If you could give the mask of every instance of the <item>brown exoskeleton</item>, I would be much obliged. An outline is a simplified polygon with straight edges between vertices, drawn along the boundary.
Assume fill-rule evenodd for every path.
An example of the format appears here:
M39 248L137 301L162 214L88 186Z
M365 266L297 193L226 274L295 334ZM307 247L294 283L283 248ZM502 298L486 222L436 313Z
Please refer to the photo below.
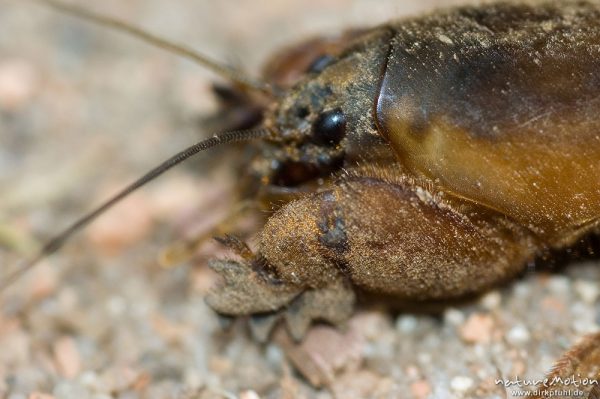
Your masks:
M259 173L264 180L302 185L338 166L344 168L344 173L321 186L318 191L291 201L270 217L262 231L259 252L244 263L216 261L212 264L226 279L207 299L217 312L235 315L269 313L272 320L282 315L294 337L301 338L312 319L321 319L338 324L352 313L356 290L388 295L403 300L443 300L480 292L518 274L529 260L550 250L571 246L586 234L597 233L600 222L600 123L596 116L600 102L600 8L587 2L533 5L499 5L465 8L377 27L345 45L322 71L307 74L266 114L264 125L276 133L270 140L276 148L262 158L277 160ZM584 350L586 360L570 371L596 377L600 363L599 348ZM284 181L290 174L294 182Z
M223 240L241 255L244 261L214 260L211 266L224 276L224 283L213 290L206 300L217 312L228 315L256 315L254 321L263 332L283 317L293 337L300 339L314 319L340 324L354 311L356 290L408 301L447 300L481 292L517 275L527 262L551 250L569 247L598 229L600 213L600 123L597 117L600 95L600 10L594 3L572 2L531 6L501 4L452 10L363 30L349 32L338 39L317 41L307 45L312 53L290 51L270 66L266 106L260 108L261 122L250 133L228 133L185 152L132 186L132 190L193 152L228 140L262 138L247 176L258 188L247 192L259 201L280 204L261 230L258 252L253 253L233 237ZM600 355L596 344L579 351L572 362L561 369L583 374L595 373ZM40 256L56 250L70 234L131 190L127 190L45 247ZM251 88L265 89L246 82L241 98Z

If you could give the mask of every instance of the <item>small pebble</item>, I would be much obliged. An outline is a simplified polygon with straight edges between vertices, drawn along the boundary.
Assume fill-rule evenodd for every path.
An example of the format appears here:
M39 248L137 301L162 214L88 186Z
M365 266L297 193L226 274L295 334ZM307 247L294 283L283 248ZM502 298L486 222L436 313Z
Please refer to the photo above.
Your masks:
M80 385L79 384L67 381L62 381L55 385L53 392L54 396L61 399L80 399L88 397L89 392Z
M28 295L31 297L32 301L38 301L49 296L56 291L58 284L58 278L56 270L50 266L48 262L42 262L37 267L29 285L29 291Z
M460 311L451 307L444 312L444 318L445 322L451 325L456 326L460 325L464 323L465 318L464 314Z
M369 311L367 312L360 312L356 314L350 319L349 324L350 329L354 330L361 336L371 340L381 340L381 332L387 330L391 331L389 328L390 320L381 312Z
M28 61L20 59L6 60L0 64L0 108L9 111L16 111L27 105L32 99L39 87L39 81L37 72L32 64Z
M514 375L518 376L524 374L526 370L526 365L523 361L519 360L515 360L510 371L510 375ZM526 354L521 354L521 357L526 356ZM547 371L550 368L546 368Z
M402 315L397 318L396 323L396 329L401 332L404 333L410 333L414 331L416 329L417 325L417 318L413 316L409 315Z
M423 352L422 352L417 355L417 358L420 364L421 364L424 366L426 366L432 363L432 354Z
M397 395L391 396L391 390L393 390L393 381L390 385L390 380L374 373L370 371L361 370L359 371L349 371L339 376L333 381L332 390L334 398L351 398L398 397Z
M240 399L260 399L259 395L254 391L252 390L248 390L240 393Z
M574 284L575 291L583 301L587 304L594 304L596 301L600 293L600 291L597 286L597 284L587 281L577 280Z
M191 206L195 207L199 204L203 204L211 200L206 196L214 196L213 190L202 190L202 184L206 184L203 180L199 182L190 176L181 174L176 174L168 179L162 180L151 193L148 199L151 210L151 213L154 217L168 220L173 219L182 214L182 211L188 210ZM215 216L217 221L222 217L221 212L215 208ZM213 209L221 204L214 200Z
M506 336L507 341L513 345L517 345L525 343L529 341L530 337L529 330L525 326L521 325L516 325L509 330Z
M548 296L541 299L541 307L548 311L550 311L558 313L563 313L565 310L565 303L559 299L553 296Z
M473 387L474 383L474 382L471 378L464 376L457 376L453 378L452 379L450 383L451 389L456 392L462 393L466 392Z
M522 281L519 281L514 284L513 289L514 296L517 298L521 298L521 299L525 298L529 296L531 292L530 286L526 283Z
M269 344L266 349L265 354L266 358L270 364L276 366L282 364L284 360L284 355L280 347L274 344Z
M28 399L54 399L54 396L49 394L37 392L32 392L28 397Z
M579 334L588 334L592 333L597 332L598 328L598 326L593 320L579 319L578 320L574 320L572 324L573 325L573 329Z
M118 254L126 248L137 242L142 240L149 232L153 224L153 217L151 212L150 197L146 194L142 192L138 192L125 200L90 226L84 233L96 247L106 254ZM104 190L96 197L105 198L109 197L120 188L124 184L115 184L117 185Z
M139 372L130 368L123 366L117 366L113 365L103 371L99 377L101 385L106 391L114 391L125 390L135 384L136 380L139 376Z
M468 319L464 325L460 329L460 335L463 340L468 343L489 343L491 340L494 324L492 317L486 314L474 313Z
M552 276L548 282L548 287L551 292L555 294L562 295L567 294L570 289L570 281L567 277L563 276Z
M276 335L275 340L297 368L314 384L320 384L333 379L337 372L343 369L352 369L362 362L364 354L364 342L353 329L343 332L330 326L316 326L309 330L303 341L299 344L294 342L283 332Z
M429 383L425 380L420 380L411 384L410 389L413 397L419 399L424 399L428 397L430 395L431 391L431 387Z
M81 369L81 358L74 339L70 337L63 337L58 340L53 345L55 361L62 376L66 378L72 378L78 375Z
M478 343L473 345L472 349L472 353L476 355L475 356L479 358L483 358L488 357L490 349L488 345L478 344Z
M419 378L420 373L419 369L415 366L414 365L410 365L406 367L406 376L411 379L416 379L418 376Z
M107 302L107 310L109 311L110 315L114 317L119 316L124 314L127 308L127 302L123 297L115 295L116 296L111 296Z
M203 374L200 370L193 368L187 368L184 373L184 380L186 387L191 390L197 390L201 389L204 385L205 381Z
M79 381L83 386L91 390L97 390L101 388L101 384L99 383L99 379L97 374L91 371L86 371L80 376Z
M58 298L59 306L62 313L70 312L74 312L77 307L79 302L78 292L72 287L64 287L59 291Z
M481 305L487 309L490 310L496 309L500 306L501 302L501 296L499 292L497 291L491 291L483 296L480 301Z

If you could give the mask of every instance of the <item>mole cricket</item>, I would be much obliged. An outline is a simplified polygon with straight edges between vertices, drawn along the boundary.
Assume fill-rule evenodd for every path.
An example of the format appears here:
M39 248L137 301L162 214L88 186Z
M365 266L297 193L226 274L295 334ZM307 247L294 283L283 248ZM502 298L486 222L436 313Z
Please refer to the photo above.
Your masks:
M252 250L232 233L219 240L239 256L237 260L214 260L210 266L224 278L207 296L208 305L221 315L250 316L251 329L259 339L266 339L272 327L282 321L295 339L300 341L314 320L341 326L355 310L358 291L412 302L444 301L481 293L517 276L527 264L554 251L577 245L584 236L597 233L600 220L600 121L597 117L600 88L600 7L592 2L542 2L535 5L499 3L438 11L432 14L349 31L334 39L317 39L280 52L268 65L262 82L224 71L237 84L218 92L242 118L227 123L224 133L199 144L193 151L242 140L256 151L247 164L243 198L251 198L273 210L260 231L258 249ZM560 362L556 373L596 376L600 362L600 344L597 336L589 338ZM39 259L59 248L71 230L42 249ZM73 232L95 217L96 213L74 226Z

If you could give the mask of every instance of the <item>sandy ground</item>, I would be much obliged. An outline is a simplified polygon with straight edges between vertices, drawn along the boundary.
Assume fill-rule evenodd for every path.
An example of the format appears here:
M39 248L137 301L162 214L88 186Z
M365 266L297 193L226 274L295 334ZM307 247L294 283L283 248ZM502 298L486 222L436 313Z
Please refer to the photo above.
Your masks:
M511 394L493 381L502 377L539 378L572 342L598 328L598 268L592 263L572 265L559 274L532 273L505 288L491 292L472 304L449 308L438 316L396 314L365 308L356 315L345 334L323 326L313 330L302 348L288 348L282 340L262 345L252 341L243 322L224 329L202 299L215 277L207 271L204 255L220 251L214 244L206 245L196 261L168 270L157 265L158 253L171 242L207 228L230 209L231 186L235 183L226 164L219 167L198 160L173 172L130 198L0 296L0 397L13 398L311 398L503 398ZM1 0L0 7L0 273L5 274L48 237L91 206L172 153L208 134L199 127L198 119L216 108L208 88L214 76L193 64L129 38L56 13L30 2ZM201 2L197 1L113 0L80 3L122 18L256 73L260 64L276 47L322 32L332 32L349 25L374 24L394 16L419 13L453 1L334 0ZM285 357L299 354L320 369L321 387L312 387Z

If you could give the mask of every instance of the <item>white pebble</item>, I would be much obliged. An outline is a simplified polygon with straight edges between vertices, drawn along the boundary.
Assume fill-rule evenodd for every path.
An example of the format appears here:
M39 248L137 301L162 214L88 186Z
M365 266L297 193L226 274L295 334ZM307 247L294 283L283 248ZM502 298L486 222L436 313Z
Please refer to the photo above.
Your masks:
M430 353L420 352L417 356L418 361L422 364L425 365L431 364L432 362L432 357Z
M549 281L548 285L549 289L552 293L559 294L564 294L568 293L569 289L569 279L564 276L552 276Z
M486 345L477 344L473 345L472 350L476 357L483 358L489 355L489 345Z
M401 332L405 333L409 333L414 331L416 329L417 325L417 318L413 316L409 315L403 315L399 317L398 317L396 321L396 329Z
M589 334L595 332L597 332L598 328L598 325L592 320L578 319L573 322L573 329L579 334Z
M508 331L506 338L508 342L514 345L522 344L529 341L530 337L530 333L526 327L522 325L516 325Z
M184 371L184 380L186 387L192 390L198 390L204 386L205 378L204 379L203 374L200 370L193 368L189 368Z
M521 281L520 281L515 284L514 285L513 290L515 297L521 298L525 298L529 296L530 294L530 287L525 283Z
M55 385L53 391L53 395L58 398L65 399L82 399L90 397L89 392L81 385L74 382L62 381Z
M463 324L465 320L465 316L462 312L458 310L453 308L450 308L444 312L444 318L445 322L451 325L457 326Z
M111 296L107 303L107 309L111 316L118 316L122 315L126 312L127 308L127 304L124 298L120 296Z
M259 395L254 391L253 390L249 390L247 391L241 392L240 397L240 399L260 399Z
M84 371L79 378L79 383L80 381L81 385L91 390L97 391L101 389L101 384L97 375L97 374L91 371Z
M271 344L267 346L266 351L266 358L270 364L275 365L280 365L284 360L284 355L281 349L277 346L273 344Z
M496 309L500 306L501 302L501 296L499 292L497 291L491 291L482 297L480 303L481 301L482 306L489 310Z
M471 378L464 376L457 376L453 378L452 379L450 383L451 389L456 392L460 392L463 393L471 389L474 384L474 382Z
M585 303L590 304L594 304L596 301L600 293L600 291L594 282L592 283L588 281L579 280L574 283L575 290L580 297Z

